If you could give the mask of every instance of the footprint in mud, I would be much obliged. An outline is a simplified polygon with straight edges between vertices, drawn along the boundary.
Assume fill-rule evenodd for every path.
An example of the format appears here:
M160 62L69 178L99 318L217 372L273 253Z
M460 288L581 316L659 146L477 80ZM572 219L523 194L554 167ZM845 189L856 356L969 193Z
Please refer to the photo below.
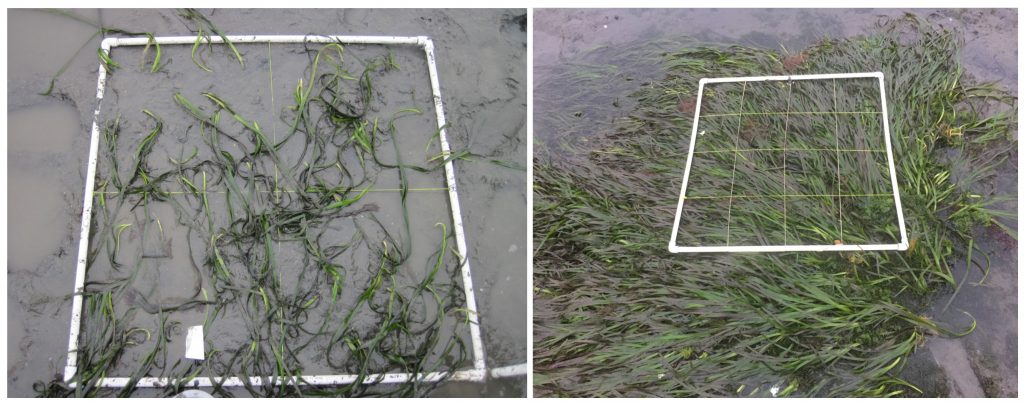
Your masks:
M160 307L149 302L138 291L130 287L124 296L124 302L130 307L138 308L150 314L155 314L160 311Z

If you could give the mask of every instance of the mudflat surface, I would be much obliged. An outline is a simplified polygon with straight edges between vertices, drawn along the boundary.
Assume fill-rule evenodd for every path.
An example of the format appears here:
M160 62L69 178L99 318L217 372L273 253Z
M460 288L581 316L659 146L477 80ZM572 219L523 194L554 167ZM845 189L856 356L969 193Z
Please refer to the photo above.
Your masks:
M1017 52L1017 11L1010 9L881 9L780 9L770 10L748 9L651 10L619 9L535 9L533 17L534 35L535 99L545 99L545 88L543 84L551 67L574 62L595 49L636 42L688 37L704 42L775 49L792 55L823 39L851 37L869 32L879 20L912 13L932 23L962 32L966 46L961 55L949 55L962 61L967 76L974 80L995 82L1015 95L1018 81ZM901 375L923 389L923 396L987 397L1014 397L1018 396L1017 297L1017 242L995 228L981 229L976 243L991 257L991 269L986 279L977 268L968 271L962 264L953 271L963 286L952 302L955 290L937 291L925 313L957 330L970 325L969 312L977 321L977 329L966 337L955 339L932 337L910 357ZM1005 170L989 187L993 193L1013 196L1014 200L1003 206L1015 206L1017 191L1016 154ZM564 139L557 129L544 125L536 118L534 138L541 146L557 149L560 142L571 142L575 139ZM600 94L601 99L624 99L633 89L623 83L622 94ZM587 122L587 128L611 127L612 116L598 122ZM546 112L540 106L533 111L536 117ZM624 106L619 109L624 116L630 110ZM636 72L641 78L651 72ZM634 80L638 87L643 80Z
M8 320L8 392L13 397L34 396L33 382L53 380L64 369L84 183L98 67L96 53L101 39L94 25L61 15L31 10L12 10L8 15L8 155L9 163ZM448 11L438 10L200 10L226 34L312 34L429 36L434 40L451 147L524 167L527 161L526 132L526 57L525 10ZM526 362L526 171L488 163L485 158L456 161L456 173L488 368ZM71 10L73 14L86 21L137 32L151 32L157 36L195 35L174 10ZM479 383L450 383L433 392L437 395L482 396L525 396L525 378L508 378ZM185 52L168 52L167 70L197 71ZM42 96L54 74L70 59L65 72L58 78L52 96ZM287 62L274 56L275 69L283 69ZM157 101L136 94L123 100ZM42 29L51 34L44 36L25 35ZM244 77L237 77L238 86L245 87Z

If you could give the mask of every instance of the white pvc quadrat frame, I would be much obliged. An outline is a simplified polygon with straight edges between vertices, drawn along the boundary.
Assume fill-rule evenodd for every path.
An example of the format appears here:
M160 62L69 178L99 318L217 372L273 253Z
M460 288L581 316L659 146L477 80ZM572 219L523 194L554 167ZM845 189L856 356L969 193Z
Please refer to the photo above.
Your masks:
M363 384L388 383L402 383L414 380L429 382L444 380L480 382L489 377L505 377L526 373L521 365L487 370L469 261L470 257L466 242L457 190L453 161L447 158L444 166L452 217L458 250L463 260L460 270L466 298L466 305L472 343L473 368L448 372L417 373L386 373L369 375L363 380ZM63 379L71 385L77 370L78 341L81 328L83 298L97 161L98 145L100 137L98 122L106 81L106 71L102 63L98 70L97 93L97 106L94 113L85 186L80 238L69 337L68 356ZM422 47L426 57L438 127L442 155L447 156L451 153L446 137L446 124L432 40L427 36L405 37L381 36L317 36L244 35L226 37L234 44L266 43L329 43L410 46ZM357 382L358 375L304 375L290 378L232 377L219 378L199 377L186 380L168 378L144 377L136 381L135 387L161 387L178 382L184 382L191 387L210 387L214 385L237 387L249 384L254 386L291 384L296 385L343 385ZM109 38L102 40L101 51L109 55L111 49L120 46L143 46L154 43L162 45L193 45L198 38L194 36L177 36L175 37ZM126 377L104 377L97 381L97 387L124 388L131 380ZM222 44L225 40L218 36L210 36L207 40L213 44Z
M675 216L675 220L668 248L671 253L743 252L787 252L808 251L812 252L833 251L856 251L887 250L906 251L909 245L898 186L889 128L884 77L883 72L820 74L806 75L717 78L702 78L699 83L693 126L686 165ZM880 92L884 137L888 164L900 234L900 242L896 244L838 244L816 245L757 245L713 246L677 246L677 237L692 161L693 161L704 88L706 84L719 83L841 79L851 79L853 78L877 78Z

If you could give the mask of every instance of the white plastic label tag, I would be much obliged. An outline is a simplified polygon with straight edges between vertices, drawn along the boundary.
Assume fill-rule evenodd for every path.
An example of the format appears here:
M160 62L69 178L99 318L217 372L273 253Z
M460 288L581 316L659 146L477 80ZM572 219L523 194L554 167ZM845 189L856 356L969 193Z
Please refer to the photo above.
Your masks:
M202 325L189 327L186 339L185 356L188 359L205 360L204 340L203 329Z

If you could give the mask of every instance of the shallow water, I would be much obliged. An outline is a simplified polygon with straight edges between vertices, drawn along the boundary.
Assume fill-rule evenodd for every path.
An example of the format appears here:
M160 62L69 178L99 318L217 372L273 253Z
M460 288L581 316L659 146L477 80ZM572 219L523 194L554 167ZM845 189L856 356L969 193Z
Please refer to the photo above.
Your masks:
M962 31L967 42L961 57L967 74L981 81L995 81L1016 95L1017 83L1017 10L835 10L712 10L621 10L617 9L583 10L542 9L534 13L534 90L535 154L560 158L564 153L587 148L588 139L578 135L598 133L632 110L627 95L648 80L657 79L657 71L623 55L632 48L622 49L624 44L646 44L656 49L671 49L671 40L687 37L700 41L788 50L792 54L822 39L854 36L870 31L879 18L897 17L909 11L933 23ZM959 311L969 311L979 322L976 331L964 338L939 341L934 336L910 358L902 376L924 388L923 396L973 396L980 392L988 396L1017 397L1017 242L996 229L980 229L977 245L992 257L991 273L981 286L974 285L982 276L975 268L952 305L943 311L954 290L938 291L925 314L953 327L965 327L971 321ZM573 117L553 119L545 116L545 105L561 106L557 86L544 85L553 67L582 62L596 67L611 60L621 60L633 70L616 72L624 81L613 85L618 94L582 94L576 99L588 100ZM990 187L999 194L1017 195L1016 153ZM953 271L958 280L966 277L963 264ZM969 364L955 359L969 357Z
M95 101L98 37L84 44L95 28L66 17L31 10L12 10L9 14L9 75L8 79L10 226L8 273L8 388L10 396L32 396L32 382L49 380L64 370L70 309L70 291L74 274L89 133ZM224 32L235 34L281 34L428 35L434 39L451 147L526 166L525 121L525 34L516 18L526 13L522 10L456 11L372 10L224 10L203 12ZM455 163L488 368L526 362L526 203L524 171L497 166L480 160ZM191 35L186 26L172 10L74 10L81 18L132 31L149 31L159 35ZM476 396L525 396L525 381L514 378L480 383L451 383L434 394ZM169 110L175 107L171 101L123 75L119 84L125 91L108 93L105 104L149 105L151 109ZM186 51L166 49L166 71L196 71ZM37 95L48 87L50 77L81 48L57 83L53 98ZM274 56L275 76L305 66L304 56L290 66L285 56ZM247 107L267 107L271 98L258 90L246 92ZM433 204L424 199L411 213L429 222ZM289 97L295 83L291 78L276 84L279 99ZM26 34L42 28L53 35L25 40ZM239 89L257 78L239 76L232 79ZM202 92L204 84L196 81L187 87ZM187 283L183 276L161 281ZM124 63L130 70L136 58ZM227 58L212 58L226 65Z
M895 18L908 11L943 27L957 29L964 33L966 42L962 59L968 73L981 81L998 81L1011 89L1017 88L1016 14L1009 10L856 9L852 10L822 9L684 9L666 10L644 9L591 9L583 10L541 9L536 11L534 22L534 72L536 106L541 109L547 95L543 85L553 67L580 62L599 64L631 50L613 46L634 43L661 49L672 49L672 42L691 39L703 42L749 46L783 50L793 54L825 38L840 38L859 35L871 29L880 18ZM608 104L618 100L615 110L603 108L598 116L585 109L579 121L588 128L600 128L613 118L625 116L632 108L626 97L612 94L590 94L596 103ZM556 145L562 141L560 131L549 124L538 108L535 114L535 138L541 146ZM630 81L613 84L625 95L657 73L652 69L644 69L644 63L631 62L632 71L621 73ZM657 61L648 61L652 68Z

